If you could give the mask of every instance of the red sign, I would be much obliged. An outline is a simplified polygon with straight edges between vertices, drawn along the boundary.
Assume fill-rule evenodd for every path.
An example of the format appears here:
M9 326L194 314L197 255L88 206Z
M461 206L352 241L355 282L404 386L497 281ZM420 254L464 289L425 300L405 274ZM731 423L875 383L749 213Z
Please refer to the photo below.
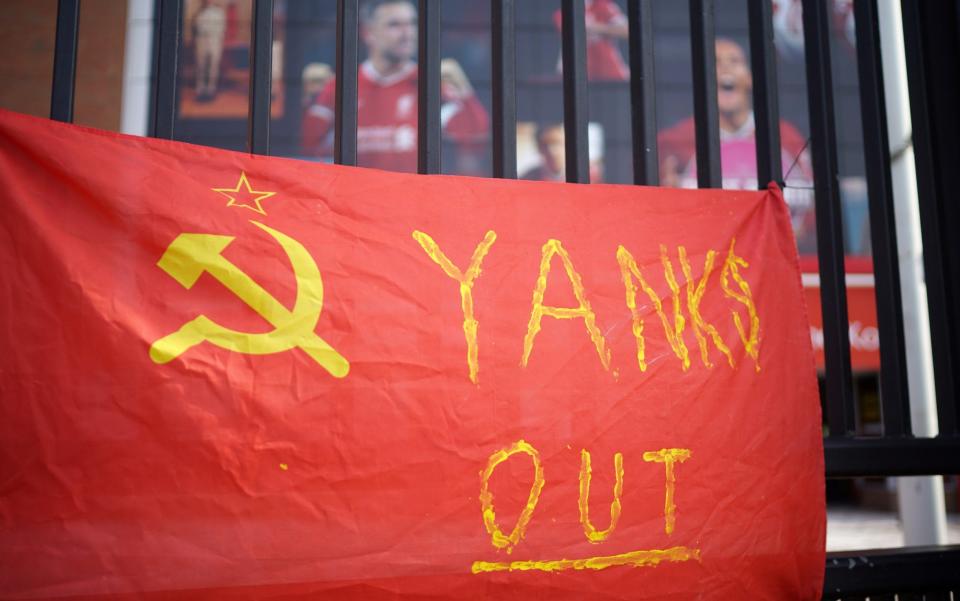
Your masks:
M820 598L824 565L824 487L819 405L799 272L787 213L779 192L695 191L417 176L269 158L106 133L0 112L0 177L3 193L0 404L0 596L7 598L101 597L318 598Z
M846 295L848 315L851 366L856 371L876 372L880 370L879 336L872 261L848 257L846 264ZM818 369L824 369L824 340L819 281L815 257L804 257L800 263L803 270L804 297L806 301L810 326L810 334Z

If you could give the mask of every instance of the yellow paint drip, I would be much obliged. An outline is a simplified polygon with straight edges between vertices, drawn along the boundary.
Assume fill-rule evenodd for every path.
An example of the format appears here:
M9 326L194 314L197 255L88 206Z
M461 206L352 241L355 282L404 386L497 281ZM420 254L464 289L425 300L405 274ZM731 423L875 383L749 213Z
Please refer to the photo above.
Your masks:
M543 246L538 279L534 288L531 314L523 344L522 366L526 367L533 349L535 338L541 329L541 322L544 315L560 319L582 318L604 369L609 371L611 355L604 338L596 323L596 317L587 299L580 274L576 271L568 254L559 240L550 239ZM552 260L555 255L559 256L579 305L574 308L545 306L543 302Z
M665 531L668 535L674 533L676 517L676 506L674 500L676 480L674 464L683 462L690 458L691 450L682 448L666 448L656 451L648 451L643 454L643 460L647 462L665 463L665 501L664 505Z
M589 500L590 486L592 475L590 453L585 449L581 449L581 468L579 476L580 487L578 504L581 524L584 530L584 534L591 543L599 543L607 539L615 529L622 511L621 499L623 488L623 455L617 451L614 456L615 482L613 492L613 498L610 509L610 524L607 529L600 531L589 520Z
M496 239L496 233L490 229L485 235L483 239L475 249L466 272L461 271L443 252L436 243L428 234L418 231L412 233L413 237L433 261L442 268L445 274L458 282L461 298L461 306L464 317L463 328L467 345L467 359L469 378L474 384L478 383L479 362L478 353L478 322L475 317L472 293L472 288L476 278L481 274L480 265Z
M735 238L731 240L728 254L721 273L721 286L726 295L744 305L748 312L750 324L749 334L746 333L740 314L735 311L731 311L735 326L747 353L754 360L756 372L760 372L759 355L759 336L760 322L749 285L738 272L740 267L749 268L747 261L734 253ZM732 289L729 283L731 276L739 288L739 292Z
M481 492L480 497L483 520L486 530L490 535L493 546L498 549L504 549L509 554L523 536L538 502L540 494L545 482L538 451L531 445L523 440L519 440L509 447L496 451L490 456L486 468L480 473L481 479ZM489 489L489 481L496 467L513 455L518 453L524 453L531 457L534 469L534 479L529 493L527 502L520 514L516 524L509 535L505 535L497 524L493 503L493 496Z
M710 275L713 271L716 251L710 250L706 253L703 274L699 282L694 286L692 271L687 256L686 249L682 246L678 246L678 254L682 270L687 282L687 306L693 329L698 341L702 362L707 367L712 367L708 354L708 344L704 331L708 334L714 345L719 351L725 355L730 366L734 368L735 364L732 354L715 327L704 319L700 311L700 307Z
M621 554L578 559L536 560L505 562L496 562L474 561L470 570L474 574L503 571L539 571L550 572L566 570L601 570L617 566L640 567L654 567L664 562L682 562L692 560L700 561L700 550L678 546L665 549L637 550Z

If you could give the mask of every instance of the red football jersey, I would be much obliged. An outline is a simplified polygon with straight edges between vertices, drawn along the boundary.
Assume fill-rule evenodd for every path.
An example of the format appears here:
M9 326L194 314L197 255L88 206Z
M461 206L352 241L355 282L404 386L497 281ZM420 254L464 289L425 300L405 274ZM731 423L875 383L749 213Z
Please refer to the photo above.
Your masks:
M418 67L412 61L404 70L389 76L381 76L367 60L361 66L358 73L358 122L357 143L358 165L402 172L415 172L417 165L418 114L417 85ZM441 125L445 136L457 142L470 142L486 137L488 129L488 114L474 95L458 99L442 90ZM332 152L332 138L334 121L335 81L331 80L307 109L304 116L302 141L304 153L313 156L329 156Z
M602 35L592 35L588 33L587 40L587 70L589 79L600 81L626 81L629 77L629 70L624 60L616 40ZM611 25L625 23L627 19L618 5L612 0L588 0L585 5L585 18L587 24ZM559 8L554 14L554 21L558 30L562 30L562 13ZM558 72L562 72L562 57L558 62Z

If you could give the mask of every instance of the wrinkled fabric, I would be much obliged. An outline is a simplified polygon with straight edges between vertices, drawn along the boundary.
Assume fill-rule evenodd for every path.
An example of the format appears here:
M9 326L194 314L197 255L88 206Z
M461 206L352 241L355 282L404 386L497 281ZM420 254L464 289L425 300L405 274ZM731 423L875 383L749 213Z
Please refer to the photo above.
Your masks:
M447 598L545 599L819 599L823 578L825 521L821 423L814 364L789 216L779 191L679 190L607 185L592 186L401 174L286 160L113 134L0 111L0 597L16 599L87 598L346 599Z

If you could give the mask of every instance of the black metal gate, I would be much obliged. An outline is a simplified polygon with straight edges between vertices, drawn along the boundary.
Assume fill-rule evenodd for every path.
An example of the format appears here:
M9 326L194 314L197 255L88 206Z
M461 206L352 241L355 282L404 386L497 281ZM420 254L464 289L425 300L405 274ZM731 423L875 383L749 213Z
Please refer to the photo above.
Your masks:
M902 0L902 5L931 334L940 434L934 438L914 438L911 428L897 246L876 0L855 2L856 45L881 355L882 435L868 438L855 436L842 229L827 0L803 0L803 23L816 206L817 240L824 327L826 415L830 433L825 439L826 478L960 474L960 242L954 237L960 228L960 205L953 196L951 170L960 165L960 2ZM960 592L960 546L828 554L824 598L895 598L951 599ZM627 0L634 183L658 185L656 114L654 98L652 0ZM708 188L721 186L714 22L716 3L712 0L689 0L698 187ZM516 178L516 59L515 10L520 0L491 0L493 175L502 178ZM771 0L748 0L749 30L754 82L758 182L782 181ZM562 0L562 49L566 176L569 182L588 183L585 0ZM428 174L440 172L440 0L417 0L419 16L418 172ZM358 0L337 0L335 162L357 164ZM152 136L172 139L176 111L178 52L183 20L181 0L158 0ZM271 55L273 0L253 0L250 100L247 141L251 153L269 154ZM80 0L59 0L51 118L72 122Z

